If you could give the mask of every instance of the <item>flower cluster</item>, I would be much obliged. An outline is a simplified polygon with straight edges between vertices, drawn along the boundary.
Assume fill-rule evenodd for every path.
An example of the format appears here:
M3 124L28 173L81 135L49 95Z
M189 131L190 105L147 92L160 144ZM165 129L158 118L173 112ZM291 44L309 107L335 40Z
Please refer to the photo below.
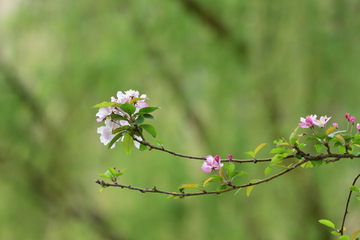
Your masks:
M304 118L300 118L301 123L299 123L299 126L303 128L314 128L314 126L317 126L322 128L331 118L331 117L324 116L320 117L319 121L317 118L317 115L311 115Z
M116 135L117 131L116 130L122 127L131 125L131 122L135 122L137 119L139 117L134 115L139 112L139 110L145 107L148 107L148 105L145 101L148 97L144 94L140 95L138 91L129 90L124 93L120 91L117 92L117 98L111 96L111 102L105 104L110 105L105 107L100 107L96 115L98 117L96 121L100 122L104 121L106 126L102 126L97 129L97 133L101 134L100 141L105 145L109 144ZM120 106L124 104L130 104L136 108L132 115L120 108ZM136 141L134 143L135 147L139 148L140 143ZM110 116L114 114L119 117L115 119ZM141 137L135 136L133 137L139 140L142 140ZM115 142L111 147L111 148L115 148ZM124 137L120 140L123 141Z
M207 159L203 164L201 169L205 172L212 172L214 170L219 170L224 164L219 163L221 162L221 161L220 157L217 155L214 157L213 157L210 155L209 155L205 158Z

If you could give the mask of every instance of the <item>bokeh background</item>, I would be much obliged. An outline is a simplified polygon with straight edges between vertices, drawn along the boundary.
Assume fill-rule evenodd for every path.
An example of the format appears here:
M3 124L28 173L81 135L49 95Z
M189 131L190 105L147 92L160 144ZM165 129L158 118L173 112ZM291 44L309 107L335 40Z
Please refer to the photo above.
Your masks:
M247 158L244 152L253 150L259 143L268 142L258 157L269 157L273 140L289 136L299 122L299 117L311 114L328 115L342 127L346 126L344 115L346 111L360 119L359 105L360 75L360 2L353 0L252 1L158 0L153 1L135 0L78 1L62 0L0 0L0 239L9 240L57 239L116 240L153 239L215 239L294 240L313 239L319 240L338 239L329 235L329 229L317 222L321 218L329 219L340 226L349 187L360 166L358 160L344 160L331 165L306 170L298 169L275 180L255 187L249 199L242 190L236 195L190 197L182 200L171 200L162 195L110 188L98 193L99 186L93 181L109 167L128 168L119 182L140 187L154 187L174 192L182 183L199 183L209 175L200 171L201 161L181 159L161 152L135 150L129 158L120 147L110 150L100 143L96 129L102 125L96 122L96 111L90 107L102 101L107 101L119 91L135 89L150 96L149 105L162 107L154 113L156 119L153 123L166 148L182 153L198 156L219 154L224 159L230 152L237 158ZM249 172L237 184L264 177L264 170L268 164L238 164L237 169ZM358 230L360 204L352 200L347 221L348 234ZM282 170L274 168L272 173Z

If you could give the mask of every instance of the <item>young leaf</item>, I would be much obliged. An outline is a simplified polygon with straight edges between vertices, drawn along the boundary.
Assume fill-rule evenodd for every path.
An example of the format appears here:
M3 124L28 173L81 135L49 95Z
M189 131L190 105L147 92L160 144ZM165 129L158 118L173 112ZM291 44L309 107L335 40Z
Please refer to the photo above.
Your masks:
M320 223L331 228L335 229L335 225L330 221L325 219L323 219L319 220Z
M360 195L357 195L357 198L360 202Z
M336 235L334 236L340 235L342 234L336 231L331 231L331 234Z
M100 193L107 187L104 186L100 188L98 192L99 193Z
M358 231L354 232L351 237L351 239L354 239L357 235L358 233L359 235L360 231L359 229Z
M123 169L119 172L116 172L116 175L117 177L123 175L123 173L126 169L127 168Z
M348 235L344 235L338 238L341 240L351 240L351 239Z
M183 192L185 188L191 188L200 189L200 187L196 184L184 184L180 186L179 189L180 192Z
M317 133L319 134L315 134L316 137L320 139L324 139L328 136L327 135L322 133Z
M106 174L98 174L99 177L109 178L110 180L111 176L107 174Z
M271 165L274 165L281 162L284 158L288 156L288 153L284 153L280 154L277 154L273 157L271 161Z
M114 168L108 168L108 169L110 172L112 176L116 176L116 172Z
M350 189L351 191L360 192L359 187L355 186L351 186Z
M296 138L291 138L290 140L290 144L293 145L299 140Z
M136 110L135 106L131 105L132 104L124 103L126 104L122 104L120 107L123 111L130 115L132 115Z
M289 140L290 139L295 138L297 132L300 126L298 126L293 132L290 136Z
M269 167L267 167L264 172L265 173L265 177L270 173L272 169Z
M123 142L123 146L126 154L129 156L130 156L134 145L134 141L132 137L129 132L125 134Z
M252 157L253 159L255 156L254 152L250 151L251 152L246 152L244 153Z
M328 128L325 133L327 134L325 135L328 135L336 129L336 127L332 126Z
M264 146L267 144L265 143L260 144L259 147L258 145L254 151L254 155L256 155L259 150Z
M288 149L287 149L280 147L272 149L270 153L273 154L277 154L281 153L280 154L284 153L288 153L292 150Z
M246 190L246 194L248 198L249 197L251 192L254 187L255 186L248 186Z
M104 102L97 104L91 108L98 108L105 107L120 106L121 104L114 102L108 102L104 101Z
M160 140L156 140L157 144L161 146L163 145L163 142Z
M248 198L250 194L255 185L250 185L252 186L248 186L246 190L246 194ZM259 181L260 180L251 180L250 183L255 183Z
M215 178L211 177L207 179L206 179L203 184L203 188L204 187L213 179Z
M156 138L157 134L157 133L155 129L152 125L146 124L143 124L139 125L139 126L144 129L155 138Z

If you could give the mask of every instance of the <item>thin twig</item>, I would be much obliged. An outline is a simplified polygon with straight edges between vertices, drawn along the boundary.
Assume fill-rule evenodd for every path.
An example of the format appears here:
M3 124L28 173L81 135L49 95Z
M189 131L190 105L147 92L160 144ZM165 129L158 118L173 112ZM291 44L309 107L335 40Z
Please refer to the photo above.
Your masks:
M346 216L348 212L348 208L350 200L352 194L352 190L350 190L346 205L345 212L343 218L342 225L340 231L341 235L343 235L343 233L345 222ZM360 174L358 174L356 178L354 180L352 184L352 186L354 186L357 180L360 176Z

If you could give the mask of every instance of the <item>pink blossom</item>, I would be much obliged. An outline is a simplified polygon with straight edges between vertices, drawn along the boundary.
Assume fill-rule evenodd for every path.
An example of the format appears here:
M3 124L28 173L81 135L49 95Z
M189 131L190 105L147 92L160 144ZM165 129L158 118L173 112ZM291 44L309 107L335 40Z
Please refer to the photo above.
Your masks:
M219 156L217 155L214 157L213 157L210 155L209 155L205 158L207 159L203 164L201 169L205 172L211 172L216 169L217 170L221 168L224 165L220 163L221 160Z
M320 127L323 127L331 118L332 117L322 116L319 120L315 120L314 123L314 125L316 125Z
M337 128L338 130L338 124L337 123L333 123L333 126Z
M233 156L234 155L230 154L228 156L229 161L231 162L233 158Z
M360 132L360 124L359 122L356 126L359 132Z
M353 116L351 116L350 120L351 124L353 124L354 126L354 124L356 120L357 119Z
M351 114L347 113L346 112L345 117L347 120L350 120L350 115Z
M307 118L303 118L301 117L300 119L301 123L299 123L299 126L303 128L312 128L314 125L315 120L316 122L317 115L312 115L310 116L305 117Z

